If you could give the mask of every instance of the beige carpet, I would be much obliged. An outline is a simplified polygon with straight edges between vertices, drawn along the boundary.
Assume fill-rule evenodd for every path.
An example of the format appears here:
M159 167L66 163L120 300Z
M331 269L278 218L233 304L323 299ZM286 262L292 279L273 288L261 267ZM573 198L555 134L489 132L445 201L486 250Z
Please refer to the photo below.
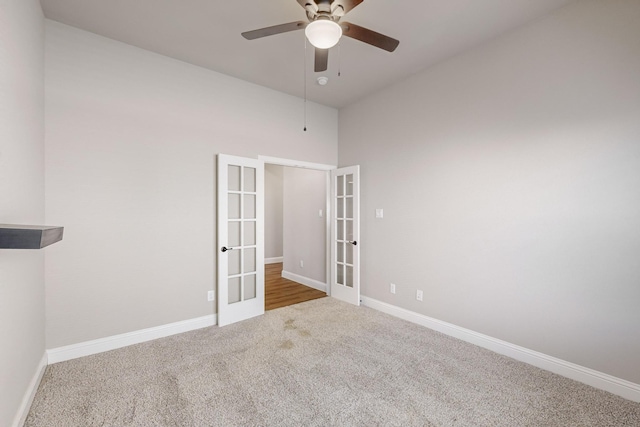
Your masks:
M261 317L222 328L212 327L50 366L47 369L25 426L428 426L640 426L640 405L367 308L356 308L328 297L268 312Z

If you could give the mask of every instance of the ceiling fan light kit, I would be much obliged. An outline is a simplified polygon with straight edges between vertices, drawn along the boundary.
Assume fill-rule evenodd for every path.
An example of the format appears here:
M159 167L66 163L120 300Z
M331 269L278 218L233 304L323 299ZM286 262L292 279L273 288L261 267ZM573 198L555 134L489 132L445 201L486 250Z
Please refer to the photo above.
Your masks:
M342 36L342 28L335 22L329 19L319 19L312 22L305 28L305 34L310 43L315 47L321 49L328 49L336 45Z
M327 70L328 60L328 49L336 45L343 35L392 53L399 44L398 40L348 22L341 22L342 17L365 0L296 0L305 9L307 18L309 22L299 21L267 27L241 33L246 40L254 40L260 38L305 28L305 34L310 43L315 47L315 59L314 72L322 72Z

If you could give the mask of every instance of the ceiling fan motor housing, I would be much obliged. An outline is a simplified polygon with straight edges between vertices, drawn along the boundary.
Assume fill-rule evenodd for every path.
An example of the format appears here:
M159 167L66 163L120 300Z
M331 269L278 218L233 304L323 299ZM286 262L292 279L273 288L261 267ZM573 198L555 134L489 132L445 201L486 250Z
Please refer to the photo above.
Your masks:
M307 16L310 22L321 19L329 19L337 23L344 14L345 14L344 7L333 0L318 0L314 1L307 1L305 5Z

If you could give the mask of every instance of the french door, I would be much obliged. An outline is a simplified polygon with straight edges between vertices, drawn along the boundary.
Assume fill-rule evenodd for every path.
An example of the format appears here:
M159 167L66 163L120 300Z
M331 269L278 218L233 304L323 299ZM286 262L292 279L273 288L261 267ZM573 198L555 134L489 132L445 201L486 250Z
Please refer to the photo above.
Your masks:
M264 314L264 163L260 160L218 154L217 226L218 304L218 325L222 326Z
M331 296L355 305L360 305L360 230L359 165L331 170L331 261L330 276Z

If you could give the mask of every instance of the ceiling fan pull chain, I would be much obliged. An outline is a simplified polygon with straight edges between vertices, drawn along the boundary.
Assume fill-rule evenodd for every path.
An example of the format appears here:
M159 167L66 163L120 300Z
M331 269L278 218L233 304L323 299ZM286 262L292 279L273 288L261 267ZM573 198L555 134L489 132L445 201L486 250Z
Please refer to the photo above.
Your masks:
M307 39L305 35L304 40L305 41L304 48L304 62L303 69L304 79L303 77L304 85L304 127L303 131L306 132L307 130L307 76L306 72L307 54Z
M341 43L339 43L338 46L338 77L342 76L341 75Z

